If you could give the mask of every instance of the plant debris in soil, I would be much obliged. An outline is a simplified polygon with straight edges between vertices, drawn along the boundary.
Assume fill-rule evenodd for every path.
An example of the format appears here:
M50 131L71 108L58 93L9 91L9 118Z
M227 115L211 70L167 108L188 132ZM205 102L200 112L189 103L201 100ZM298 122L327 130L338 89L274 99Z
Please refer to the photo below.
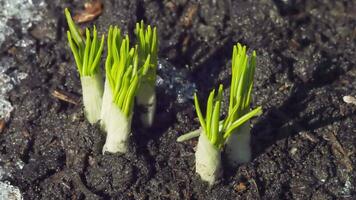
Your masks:
M97 125L91 126L84 118L81 101L76 99L81 95L79 78L67 44L65 33L67 29L63 12L67 6L72 10L81 10L82 2L77 0L69 2L47 0L39 9L43 18L32 22L29 27L23 27L16 17L7 18L6 26L14 30L28 30L20 34L16 31L8 32L1 45L1 57L13 58L16 63L15 69L29 76L6 95L14 109L0 136L0 166L6 173L0 178L19 188L24 199L254 199L353 199L356 195L356 174L354 168L356 162L355 105L343 102L343 96L356 96L355 44L355 32L356 20L353 1L318 0L314 1L271 0L260 2L251 0L243 1L215 1L211 0L193 1L148 0L118 1L102 0L103 12L94 20L81 25L85 26L95 24L100 34L105 33L110 25L117 25L130 35L137 20L142 20L158 27L160 57L168 60L177 72L184 75L181 80L193 85L182 94L188 96L196 89L207 96L212 87L222 82L226 87L230 81L230 63L232 44L240 42L257 51L258 57L252 106L262 105L265 114L253 121L252 138L253 161L234 169L225 165L223 178L211 189L199 179L194 170L194 151L196 140L177 144L176 138L182 134L195 129L199 126L191 99L178 100L175 93L165 87L172 84L164 83L158 90L157 118L154 127L145 129L134 123L129 151L126 155L101 154L104 136ZM173 76L161 71L162 82ZM20 46L16 41L26 41Z
M93 0L95 1L88 2L84 4L84 6L85 10L79 13L73 17L74 21L77 23L81 23L90 22L101 14L103 10L103 6L101 1L99 0Z

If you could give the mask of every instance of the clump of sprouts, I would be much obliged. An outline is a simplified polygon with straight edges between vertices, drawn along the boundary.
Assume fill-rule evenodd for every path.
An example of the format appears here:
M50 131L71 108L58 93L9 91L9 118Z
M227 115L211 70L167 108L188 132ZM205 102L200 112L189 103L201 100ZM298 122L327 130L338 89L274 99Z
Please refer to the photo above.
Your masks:
M148 56L150 56L150 60L148 69L146 74L142 76L142 83L141 83L136 96L138 106L141 108L140 118L142 123L145 127L151 127L153 123L155 114L156 106L156 96L155 87L158 61L157 54L157 34L156 27L152 28L149 24L146 28L142 20L140 23L136 23L135 33L138 45L138 60L140 67L145 63Z
M232 64L232 75L230 91L230 96L229 107L228 112L231 117L230 122L226 123L231 123L236 120L249 113L250 109L251 100L251 96L254 80L253 82L256 63L256 53L254 50L250 58L246 53L246 46L242 46L241 44L238 44L233 47ZM228 139L226 145L225 151L230 165L235 166L239 164L249 162L251 159L251 153L250 140L251 136L250 131L250 123L251 122L247 121L240 126L241 127L236 128Z
M82 38L79 29L72 20L69 10L66 7L65 14L69 28L67 32L68 41L75 60L80 77L81 81L82 88L83 100L85 115L88 121L92 124L98 122L100 118L100 116L102 101L103 87L102 78L99 66L103 50L104 42L104 36L101 37L101 40L98 39L96 27L94 26L93 30L91 31L87 28L85 32L86 38Z
M262 113L262 109L260 106L250 111L250 101L253 84L253 78L256 55L255 51L250 58L246 54L246 48L238 44L234 47L233 53L232 68L232 77L230 95L229 111L226 117L221 120L220 110L222 102L223 87L221 84L216 95L214 90L211 91L207 101L205 117L202 113L196 93L194 97L195 108L201 127L197 130L182 136L176 140L181 141L200 135L195 156L196 158L196 172L200 175L201 179L212 185L221 174L221 153L226 146L226 151L229 161L234 162L242 156L246 155L246 151L250 152L249 140L236 141L234 136L242 134L246 138L245 134L250 134L249 129L242 129L251 118ZM247 133L241 131L249 130Z
M104 35L99 42L95 25L91 33L87 28L85 33L86 39L82 38L79 28L74 24L68 9L64 9L69 28L67 32L69 44L73 54L80 76L83 93L83 99L86 117L91 124L100 121L101 126L107 133L106 141L103 148L103 153L107 152L116 153L118 152L123 153L127 152L128 140L131 130L131 122L134 110L135 97L136 97L138 105L142 106L145 112L141 113L141 117L143 124L147 127L151 126L153 122L156 104L155 84L156 80L157 62L157 37L156 28L146 27L143 22L137 23L135 32L137 39L137 45L130 47L129 36L122 36L121 31L118 27L109 27L107 46L107 57L105 63L105 73L106 77L104 89L103 86L101 72L99 66L104 44Z
M134 100L138 89L140 85L140 80L142 75L146 74L149 67L150 57L148 56L142 66L139 67L137 46L136 48L130 48L129 36L123 37L119 28L115 27L110 27L108 35L108 52L105 64L106 74L106 80L102 108L102 124L107 133L106 141L103 149L103 153L106 152L117 153L115 152L125 153L127 150L128 139L131 131L131 122L133 114Z

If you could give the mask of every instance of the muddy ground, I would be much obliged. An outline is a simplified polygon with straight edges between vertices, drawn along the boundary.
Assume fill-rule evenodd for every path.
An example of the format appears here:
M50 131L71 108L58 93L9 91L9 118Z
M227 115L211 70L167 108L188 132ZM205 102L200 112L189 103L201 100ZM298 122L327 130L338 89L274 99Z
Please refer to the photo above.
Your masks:
M199 127L192 101L178 102L174 95L165 95L164 89L158 89L159 98L157 118L154 128L144 129L134 122L129 152L125 155L101 155L104 136L97 126L92 126L84 119L80 97L81 91L79 78L65 38L66 25L63 13L64 7L69 7L75 13L83 9L83 1L48 1L44 20L32 26L28 35L15 34L1 46L1 55L15 58L20 71L28 73L28 78L8 95L15 109L0 136L0 149L1 163L9 173L6 178L11 184L19 187L25 199L324 199L356 199L356 142L355 119L356 105L345 103L342 98L347 95L356 96L355 66L356 8L354 1L317 0L313 1L298 0L230 1L218 1L208 0L194 1L180 0L176 1L144 0L122 1L104 0L104 13L89 25L96 24L99 31L105 33L111 24L118 25L131 35L136 21L141 19L158 27L160 42L160 59L167 59L178 69L186 70L193 83L195 83L201 97L205 98L210 90L220 82L228 87L232 44L240 42L257 51L258 57L252 106L262 105L264 112L262 116L253 120L252 139L253 161L234 169L226 165L223 177L212 189L202 183L194 172L194 150L197 140L179 143L175 139L182 134ZM69 95L73 103L60 100L52 95L55 90ZM33 42L23 47L14 46L15 41L24 38ZM15 29L21 29L15 21L10 22Z

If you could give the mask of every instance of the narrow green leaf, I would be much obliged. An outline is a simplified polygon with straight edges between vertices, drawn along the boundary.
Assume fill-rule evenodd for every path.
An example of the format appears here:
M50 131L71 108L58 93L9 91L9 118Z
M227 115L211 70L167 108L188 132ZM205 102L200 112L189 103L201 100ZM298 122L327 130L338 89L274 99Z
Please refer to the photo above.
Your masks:
M119 57L119 52L117 44L118 36L117 37L118 30L116 29L114 29L112 37L112 43L111 54L113 58L113 67L111 71L111 75L115 78L119 67L120 58Z
M86 42L84 55L83 60L83 74L84 76L88 75L88 61L89 57L90 43L90 33L89 29L86 29Z
M219 86L217 99L218 101L222 101L223 87L223 86L221 83Z
M150 60L151 58L150 53L147 57L145 62L142 68L140 69L142 69L142 73L140 74L145 75L146 75L149 69L150 65Z
M138 58L137 49L137 45L135 45L135 52L133 56L133 71L131 79L133 79L133 77L137 74L138 68Z
M251 101L251 95L253 87L254 81L254 76L256 65L256 53L254 50L250 59L250 69L251 67L250 71L249 78L250 81L248 90L247 94L248 96L246 97L248 97L245 103L245 107L249 107L249 105Z
M232 58L231 75L232 79L231 77L230 93L229 104L229 109L228 114L230 115L234 106L234 97L236 96L235 92L236 84L236 77L235 79L236 73L236 64L237 50L237 46L235 45L234 44Z
M125 99L123 111L128 118L131 115L132 111L133 104L134 100L134 97L136 93L138 86L139 80L138 75L135 75L135 76L132 81L128 90L127 95Z
M210 140L212 144L217 145L215 146L219 145L219 124L220 110L220 106L221 102L219 101L218 100L215 104L212 116L211 127L211 136Z
M139 38L141 47L142 54L143 56L147 54L146 49L146 44L145 42L144 31L142 30L141 29Z
M112 48L112 39L113 31L113 27L110 25L107 38L107 54L109 57L109 55L111 56L112 52L111 54Z
M140 23L141 27L141 30L144 30L144 21L142 19Z
M95 58L96 55L97 35L96 27L94 25L93 32L93 37L91 43L90 52L89 50L88 66L89 70L88 68L88 72L91 76L92 74L92 64Z
M230 126L229 126L224 135L224 139L226 139L231 135L234 130L249 120L253 117L257 115L263 114L262 113L262 108L260 107L258 107L248 113L244 115L238 119Z
M127 48L126 47L126 43L128 43L128 42L125 37L122 42L121 45L119 52L120 55L119 64L120 67L118 72L117 72L116 76L121 77L123 74L125 70L127 58L128 56Z
M239 81L235 98L236 98L236 105L238 105L238 109L241 109L242 107L242 103L244 92L243 94L244 86L244 82L245 82L247 77L245 75L244 77L245 70L246 72L246 68L245 66L247 61L246 60L247 57L245 55L244 57L245 60L244 60L241 66L242 66L241 69L242 67L240 74L241 74L239 80ZM235 116L235 118L237 117L239 116ZM239 113L239 111L236 112Z
M113 78L111 75L110 70L112 66L112 60L111 55L108 55L106 59L105 65L106 77L109 82L112 92L114 95L114 90L115 86Z
M101 41L99 49L96 53L96 56L92 64L91 69L91 73L94 73L99 65L99 64L103 50L104 44L104 35L102 35Z
M244 68L242 74L241 82L239 86L239 91L238 91L241 96L238 102L238 103L240 106L241 111L245 110L246 108L244 107L246 99L247 99L247 94L249 83L249 71L250 69L248 64L249 58L249 56L246 56L246 59L244 64ZM242 112L241 114L243 114Z
M206 127L207 125L206 133L209 139L211 138L211 134L210 136L211 130L211 123L213 112L214 99L215 93L215 89L211 91L208 98L206 112Z
M67 35L69 44L75 60L79 74L80 74L81 77L82 75L82 65L80 57L78 53L78 50L76 46L73 42L70 31L67 31Z
M196 93L195 92L194 97L195 109L201 125L205 133L208 134L206 131L207 131L207 127L206 125L202 114L201 111Z
M122 41L120 49L120 58L118 64L113 63L115 64L113 65L117 65L117 67L115 71L112 73L114 74L113 77L115 77L116 82L116 86L115 91L119 91L120 88L122 83L122 78L124 74L126 69L127 69L126 62L128 54L125 50L126 47L125 46L127 42L126 38Z
M151 53L153 58L152 61L153 66L154 64L154 68L156 71L157 65L157 59L158 61L157 54L157 46L158 48L157 39L157 32L156 27L154 27L153 32L151 47L150 55Z
M76 26L73 20L72 19L71 15L68 8L65 8L65 14L69 29L73 37L74 42L79 46L84 45L84 42L79 32L79 30Z
M134 32L136 36L137 37L140 30L140 27L138 22L136 23L136 27L134 31Z
M126 99L126 94L129 88L131 76L132 71L133 67L131 65L125 73L123 79L123 84L120 91L119 92L119 96L117 101L117 105L121 108L125 107L123 105L125 97Z
M235 104L235 105L232 110L231 114L228 114L227 118L224 120L223 127L223 128L221 129L226 130L227 127L233 122L234 118L235 115L236 117L236 112L237 112L239 107L237 107L239 106Z

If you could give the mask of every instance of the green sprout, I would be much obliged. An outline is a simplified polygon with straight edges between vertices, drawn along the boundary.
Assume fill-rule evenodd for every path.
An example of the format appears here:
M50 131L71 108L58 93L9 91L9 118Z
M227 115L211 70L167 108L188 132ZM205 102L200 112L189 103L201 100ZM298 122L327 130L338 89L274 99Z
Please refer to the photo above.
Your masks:
M150 60L148 69L142 78L142 83L138 91L137 98L137 104L143 108L140 117L142 122L144 126L149 127L153 124L156 106L156 99L155 86L157 70L158 61L157 52L157 35L156 26L152 29L149 24L146 28L143 21L139 22L141 23L136 23L135 35L136 35L138 46L138 61L140 66L144 65L148 56Z
M236 119L230 123L226 123L226 121L230 120L231 116L230 114L225 120L220 120L220 110L222 102L222 97L223 85L220 84L218 94L214 98L215 90L211 91L208 99L207 106L206 117L204 118L199 105L198 99L196 93L194 96L194 101L196 110L199 120L201 126L208 139L213 146L218 149L222 149L226 141L236 129L251 118L257 115L260 115L262 111L261 107L255 108L255 109ZM228 124L226 127L222 125Z
M232 75L230 93L230 98L228 115L229 115L228 119L224 123L224 127L230 126L235 121L242 118L252 112L250 112L251 95L253 87L254 80L254 74L256 66L256 53L254 50L249 58L246 52L246 47L239 44L233 46L232 65ZM233 166L236 166L241 163L245 163L250 161L251 157L251 153L250 140L251 136L250 131L250 121L245 122L232 131L230 136L226 143L226 152L229 163ZM255 109L262 109L259 107Z
M254 50L250 59L246 52L246 46L242 46L239 43L233 47L232 68L232 77L231 81L230 94L229 109L228 114L229 116L224 124L224 128L225 127L231 124L239 118L248 113L250 109L251 95L253 84L254 75L256 64L256 53Z
M157 51L158 46L157 43L157 31L155 26L153 30L149 24L146 29L143 21L139 22L141 23L136 23L135 35L136 35L138 46L138 51L139 63L141 66L145 63L148 56L152 57L151 58L149 63L149 67L147 73L142 77L153 86L155 85L156 78L156 74L158 62Z
M250 58L246 53L246 47L238 44L233 47L232 66L232 77L230 89L229 104L229 108L227 116L222 121L220 112L222 103L223 85L220 85L217 94L214 89L210 93L207 101L205 117L203 114L200 107L198 98L196 94L194 96L194 102L196 111L200 124L201 128L179 137L176 141L183 141L200 135L196 153L196 171L201 177L205 181L211 185L221 173L221 157L220 153L225 146L228 156L229 162L235 163L237 159L246 158L246 151L250 155L249 139L250 135L250 131L248 122L253 117L262 114L262 109L260 106L250 111L251 93L253 86L253 80L256 63L256 55L255 50ZM241 163L239 159L237 162Z
M133 113L134 100L140 84L141 76L146 74L148 70L150 61L150 56L148 56L142 66L139 67L137 46L134 48L130 48L130 42L128 36L123 37L119 28L115 27L110 27L108 35L108 53L105 64L106 74L107 79L103 98L102 117L103 126L107 131L107 137L103 152L107 151L113 153L118 152L125 153L127 149L127 140L131 130L131 121Z
M75 24L72 19L68 8L65 8L65 14L69 29L67 32L68 41L75 60L78 71L80 75L82 87L83 95L83 101L85 109L86 116L88 120L92 124L96 122L100 119L100 112L102 100L103 87L101 74L99 68L101 57L103 51L104 41L104 35L99 42L97 31L95 25L91 33L88 27L85 32L86 39L82 38L79 28Z
M136 92L138 87L139 81L137 69L137 50L134 48L130 48L129 41L129 37L122 38L120 31L117 27L109 29L108 42L108 54L107 59L105 64L106 72L106 76L109 82L112 91L113 97L113 101L118 108L128 117L132 114L133 103Z
M71 49L74 56L75 60L80 76L92 76L97 73L104 45L104 36L101 37L101 41L98 40L96 27L94 26L92 33L93 37L91 40L90 31L87 27L86 32L86 40L84 40L80 34L79 28L75 24L72 19L68 8L66 8L65 13L69 28L67 32L68 41Z

